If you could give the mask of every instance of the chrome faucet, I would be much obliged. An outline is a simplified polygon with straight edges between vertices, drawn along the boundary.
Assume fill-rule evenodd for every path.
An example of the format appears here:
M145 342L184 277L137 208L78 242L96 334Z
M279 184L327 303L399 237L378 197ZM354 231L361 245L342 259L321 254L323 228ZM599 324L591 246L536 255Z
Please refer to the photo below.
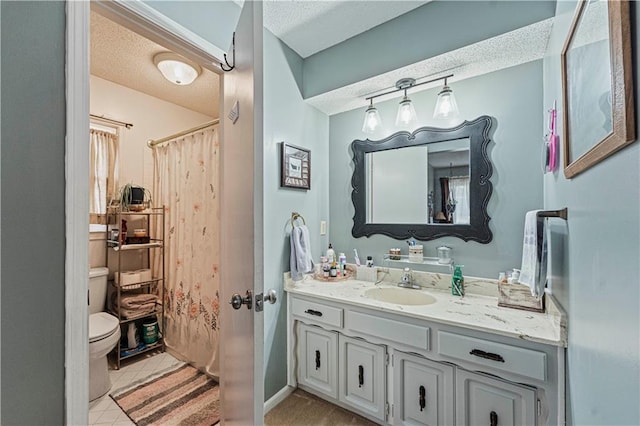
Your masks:
M412 274L411 268L405 267L403 271L403 276L402 274L401 281L396 285L399 287L404 288L417 289L421 289L421 287L417 284L413 283Z

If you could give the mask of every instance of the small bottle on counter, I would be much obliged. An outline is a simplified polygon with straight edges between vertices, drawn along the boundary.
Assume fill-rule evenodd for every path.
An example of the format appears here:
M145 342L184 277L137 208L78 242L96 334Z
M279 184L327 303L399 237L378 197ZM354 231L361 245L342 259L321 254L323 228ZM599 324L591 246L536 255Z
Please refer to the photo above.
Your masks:
M339 258L339 271L342 276L345 276L346 270L346 257L345 253L340 253Z
M464 296L464 278L462 273L462 269L463 265L455 265L451 283L451 289L452 295L457 296Z
M330 271L330 277L337 277L337 265L335 259L334 260L331 264Z
M335 253L331 243L329 243L328 250L327 248L326 255L327 259L330 264L334 262L336 260Z

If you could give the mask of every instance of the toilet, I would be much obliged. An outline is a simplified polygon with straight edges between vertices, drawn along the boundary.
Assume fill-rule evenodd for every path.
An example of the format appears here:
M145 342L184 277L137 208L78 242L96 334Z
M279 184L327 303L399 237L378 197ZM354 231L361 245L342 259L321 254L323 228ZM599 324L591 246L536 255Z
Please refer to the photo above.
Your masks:
M102 396L108 392L111 386L108 369L107 355L118 343L121 334L118 319L104 311L107 293L107 284L108 268L104 267L90 269L89 280L89 401L92 401Z

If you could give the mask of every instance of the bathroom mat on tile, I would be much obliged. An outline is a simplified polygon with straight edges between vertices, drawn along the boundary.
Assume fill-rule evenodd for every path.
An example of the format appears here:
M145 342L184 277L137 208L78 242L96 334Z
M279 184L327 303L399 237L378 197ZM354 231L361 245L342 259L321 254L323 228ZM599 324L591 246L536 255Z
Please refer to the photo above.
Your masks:
M219 384L215 381L188 364L183 363L117 390L111 392L110 396L137 426L156 425L208 426L218 423L220 418Z

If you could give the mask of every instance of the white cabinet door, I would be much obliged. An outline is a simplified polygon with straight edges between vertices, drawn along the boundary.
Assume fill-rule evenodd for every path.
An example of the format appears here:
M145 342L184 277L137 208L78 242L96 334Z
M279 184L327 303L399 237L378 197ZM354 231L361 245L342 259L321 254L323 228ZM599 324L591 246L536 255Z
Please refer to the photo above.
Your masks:
M338 388L337 384L338 374L337 358L338 350L338 333L324 330L318 327L305 325L307 324L298 323L298 351L299 369L298 380L300 385L305 386L334 398L338 398Z
M454 421L454 404L453 400L454 388L454 368L449 365L428 360L421 357L400 352L394 352L394 425L427 425L431 426L446 425L452 425Z
M507 382L458 369L456 373L456 424L466 426L485 425L496 426L510 426L521 425L532 426L536 425L536 390L532 388Z
M339 401L349 405L380 420L386 420L386 347L372 344L362 340L351 338L339 335L339 361L340 381L339 386L340 392Z

